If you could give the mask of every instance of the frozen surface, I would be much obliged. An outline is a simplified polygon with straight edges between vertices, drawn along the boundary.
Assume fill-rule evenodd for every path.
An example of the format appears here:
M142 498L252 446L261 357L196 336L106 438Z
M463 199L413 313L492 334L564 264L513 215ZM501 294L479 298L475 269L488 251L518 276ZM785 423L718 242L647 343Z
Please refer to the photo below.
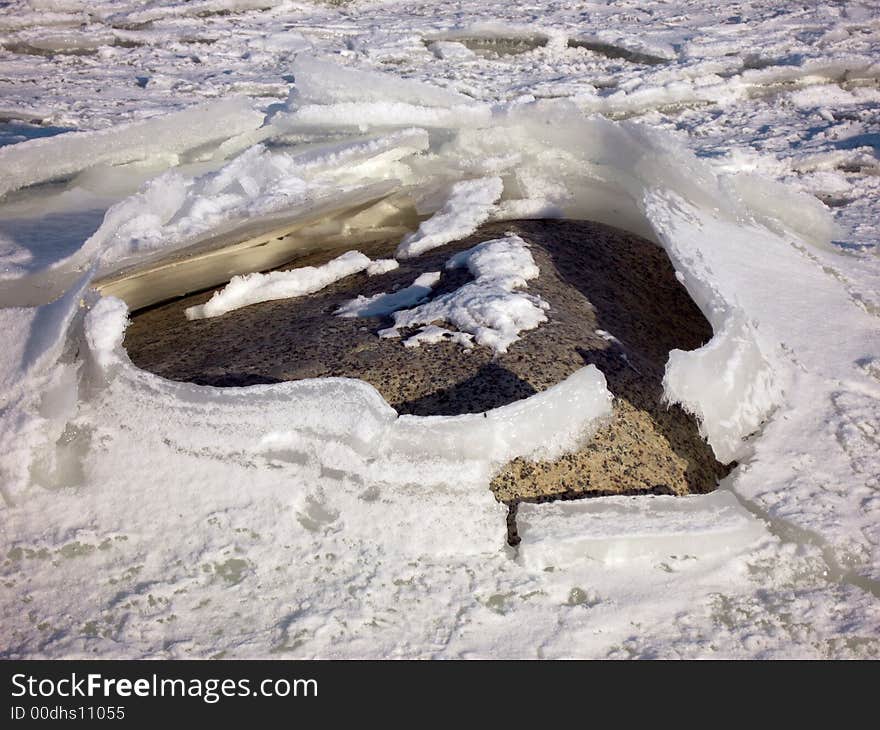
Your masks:
M536 278L540 273L524 241L515 234L505 238L487 241L453 256L446 264L446 269L467 268L475 279L450 292L436 297L412 309L388 308L382 314L393 312L393 326L379 331L380 337L400 337L400 330L423 325L429 325L405 340L407 346L437 342L447 334L430 324L439 321L453 325L457 331L453 338L466 347L474 343L491 348L500 353L506 352L522 331L536 328L547 319L549 304L539 297L519 291L527 286L527 281ZM425 298L427 291L418 298Z
M661 560L670 555L712 555L736 553L767 534L760 520L742 510L734 496L728 490L719 490L709 495L698 497L621 497L573 502L559 502L549 505L522 504L518 511L518 524L524 562L535 569L566 566L589 560L599 561L608 566L621 565L638 558Z
M120 1L11 0L0 14L0 239L0 316L8 345L0 356L0 485L2 492L0 651L5 657L382 657L877 657L880 652L880 344L878 11L871 3L691 2L540 3L532 10L509 3L292 2L270 0ZM223 389L168 382L133 368L120 347L127 314L124 303L89 292L89 282L125 267L149 266L240 223L353 206L371 206L323 226L337 238L368 223L401 238L401 257L464 236L486 219L558 216L595 219L645 235L666 249L686 289L713 326L714 337L697 351L669 353L664 396L693 412L719 458L739 462L717 494L683 500L620 498L519 508L523 542L517 553L504 547L504 510L485 489L494 468L513 455L547 456L586 440L610 405L603 375L590 367L535 397L483 414L437 419L400 418L365 382L338 379ZM469 336L431 322L416 335L422 343Z

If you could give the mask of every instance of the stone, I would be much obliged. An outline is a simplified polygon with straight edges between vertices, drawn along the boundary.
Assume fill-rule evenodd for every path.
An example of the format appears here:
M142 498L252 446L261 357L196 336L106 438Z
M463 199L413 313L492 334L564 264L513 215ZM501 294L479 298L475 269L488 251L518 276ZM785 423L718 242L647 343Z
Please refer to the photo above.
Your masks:
M497 499L509 503L612 494L682 494L710 492L730 469L717 462L689 413L663 402L661 381L670 349L695 350L711 338L712 329L679 282L663 249L650 241L596 222L542 220L488 223L470 237L402 262L400 268L378 276L353 275L309 296L248 306L217 318L187 321L183 309L206 301L214 292L203 292L134 313L124 344L134 364L170 379L222 386L333 376L357 377L371 383L400 414L450 415L485 411L532 395L560 381L586 364L595 364L604 374L615 398L612 419L578 450L552 462L531 462L519 458L499 469L490 486ZM332 314L339 305L361 293L366 296L407 286L424 271L444 271L433 293L449 292L471 278L466 270L445 271L444 264L452 254L510 231L525 239L542 274L527 289L550 303L549 322L527 332L502 355L480 346L467 351L450 341L408 349L400 339L380 339L375 332L388 325L388 318L341 318ZM375 259L393 254L397 240L351 246ZM322 264L340 253L339 249L305 255L282 268Z

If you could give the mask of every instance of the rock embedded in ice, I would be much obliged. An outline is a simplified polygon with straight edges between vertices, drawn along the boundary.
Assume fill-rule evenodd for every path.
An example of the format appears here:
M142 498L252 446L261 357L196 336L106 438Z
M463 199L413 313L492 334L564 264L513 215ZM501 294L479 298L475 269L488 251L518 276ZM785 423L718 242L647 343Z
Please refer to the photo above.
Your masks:
M625 492L682 494L712 490L725 471L718 466L692 418L681 409L664 405L661 381L670 349L692 350L711 337L711 330L676 278L661 248L647 241L600 225L567 221L524 221L488 224L470 238L400 262L400 267L379 277L343 279L313 295L289 301L268 302L232 312L222 318L186 322L180 309L209 297L204 294L151 309L135 316L125 344L134 363L173 379L228 385L306 378L357 377L374 385L398 412L417 416L477 414L529 398L563 380L589 363L601 370L615 399L608 423L581 447L550 462L518 458L500 470L491 487L500 500ZM492 270L492 248L484 248L482 258L470 255L478 244L504 238L509 230L528 243L530 258L520 258L520 275L530 276L533 263L539 276L527 279L530 291L553 304L552 317L540 327L526 332L503 354L482 346L463 351L469 335L433 323L416 336L431 341L430 346L403 348L398 341L377 338L375 332L388 324L387 317L347 318L333 316L334 311L360 294L366 298L408 287L424 271L443 270L433 292L449 293L473 278L467 267L446 269L449 259L470 259L474 268ZM385 256L394 243L381 241L359 246L371 259ZM333 255L328 252L307 255L299 264L321 265ZM439 478L418 470L413 479Z

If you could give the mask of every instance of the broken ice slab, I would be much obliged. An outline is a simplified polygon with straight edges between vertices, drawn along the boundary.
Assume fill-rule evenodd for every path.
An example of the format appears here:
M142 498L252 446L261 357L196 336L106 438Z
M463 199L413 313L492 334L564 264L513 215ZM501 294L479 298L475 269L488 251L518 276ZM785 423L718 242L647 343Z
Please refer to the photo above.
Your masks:
M400 210L396 205L383 205L398 186L397 181L385 181L359 188L343 195L337 193L318 200L312 200L281 212L255 218L238 219L171 253L161 251L153 257L103 277L94 284L102 294L122 298L131 310L227 282L232 276L271 269L290 261L295 255L317 250L349 245L366 237L401 235L397 227Z
M155 118L121 125L105 130L71 132L49 138L34 139L0 149L0 166L5 171L0 183L0 196L29 185L64 178L88 168L103 164L116 165L163 155L177 154L212 143L216 143L256 129L262 124L263 114L255 110L247 99L234 97L197 106Z
M526 564L533 569L557 568L590 558L610 565L643 558L664 560L673 555L697 558L734 552L747 547L768 533L763 523L748 512L730 491L720 489L710 494L686 497L660 496L612 497L538 504L520 503L517 514L517 526L522 541L519 550Z

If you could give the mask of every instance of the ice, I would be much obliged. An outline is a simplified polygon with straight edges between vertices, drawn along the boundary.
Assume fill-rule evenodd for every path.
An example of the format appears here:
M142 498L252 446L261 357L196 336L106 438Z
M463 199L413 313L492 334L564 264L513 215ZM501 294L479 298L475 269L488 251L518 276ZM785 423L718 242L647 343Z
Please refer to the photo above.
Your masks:
M598 369L591 365L579 370L560 383L530 397L486 412L456 416L399 416L384 446L386 451L417 457L421 455L439 459L486 462L491 466L499 466L520 455L535 460L557 458L581 445L611 413L611 395L608 391L604 377Z
M304 105L295 107L292 111L278 114L273 119L273 124L282 132L297 133L327 129L349 129L365 132L376 128L380 129L404 126L437 129L453 127L486 127L492 124L492 108L487 104L476 104L472 103L446 108L410 104L393 101L369 101L365 102L345 102L328 105Z
M367 270L367 275L372 276L380 275L399 268L399 262L395 259L377 259L372 261Z
M547 45L552 31L541 30L536 32L533 28L517 24L494 21L473 23L463 28L432 34L428 38L432 49L438 45L442 48L451 45L462 46L474 56L476 51L500 56L524 53Z
M81 363L62 362L68 343L68 331L79 313L85 292L95 270L89 270L78 278L64 295L51 303L35 308L0 308L0 322L9 339L0 359L2 370L3 406L8 416L0 420L0 446L3 456L0 460L3 481L0 492L5 506L15 505L33 482L30 467L36 453L59 437L77 408L77 373Z
M383 317L402 309L410 307L421 302L428 297L431 291L441 277L441 272L427 272L418 276L410 286L391 293L381 293L368 297L360 296L341 305L334 313L338 316L350 318L357 317Z
M456 183L451 187L447 200L441 209L420 225L418 231L404 238L396 252L397 258L409 258L473 233L479 225L486 221L492 213L493 205L502 194L503 182L498 176L464 181Z
M473 51L463 44L455 41L435 41L429 44L429 49L438 59L458 61L473 59L476 55Z
M173 171L147 184L139 195L122 202L105 220L101 236L110 238L101 255L108 268L127 258L148 252L171 250L172 240L179 247L193 242L206 233L234 222L257 219L300 207L317 209L322 196L344 197L340 185L350 194L373 183L386 180L396 172L407 176L407 168L394 164L421 151L428 144L423 130L404 129L384 135L322 145L299 151L269 149L265 144L256 144L218 169L189 179ZM109 221L122 217L126 208L131 212L111 230Z
M717 458L725 464L749 454L745 439L757 431L767 417L783 400L783 390L778 369L771 366L757 343L754 329L740 316L731 316L708 344L692 352L673 350L670 354L663 383L667 398L682 405L698 417L702 434L712 446Z
M519 333L524 330L534 329L547 319L545 311L550 306L539 297L515 291L527 286L528 280L536 278L540 272L524 241L517 235L485 242L451 257L446 265L447 269L467 267L475 280L414 308L394 312L394 326L379 331L382 337L399 337L401 330L438 321L449 322L461 332L454 340L462 342L472 339L478 344L489 347L500 353L506 352L510 345L519 339ZM411 347L423 343L438 342L441 334L434 328L427 333L423 331L407 339L404 344Z
M108 130L68 133L49 138L29 140L20 144L0 148L0 164L5 172L0 184L0 197L25 186L65 177L97 165L118 165L157 156L179 155L195 148L225 140L259 127L263 118L245 98L231 98L202 105L142 122L135 122Z
M349 251L320 266L308 266L285 271L278 271L233 277L223 289L214 293L211 299L204 304L190 307L185 310L186 317L191 320L221 316L226 313L256 303L302 296L316 292L341 279L367 269L372 261L358 251Z
M526 399L482 413L454 416L397 416L372 387L361 381L336 378L303 381L253 389L221 389L166 383L137 369L128 362L121 345L128 310L121 300L109 297L96 300L85 319L84 336L90 357L97 367L96 383L132 392L117 397L152 400L157 408L170 397L178 406L228 411L225 430L239 431L238 448L253 449L311 468L315 459L340 472L390 482L409 483L411 470L429 466L432 475L423 474L420 478L434 484L452 484L457 477L469 471L485 478L495 469L514 457L555 458L579 446L610 414L611 400L603 375L593 366L582 368L560 383ZM262 413L259 426L245 425L248 412ZM396 473L392 465L403 461L410 465ZM321 452L329 442L336 443L333 453ZM295 413L287 409L288 402L296 402ZM201 417L194 411L189 419ZM255 394L250 403L247 394Z
M426 83L402 79L385 73L347 68L332 62L300 56L293 65L295 82L285 108L272 117L272 124L282 132L293 133L324 128L351 128L364 132L372 128L405 127L439 128L468 125L486 126L491 122L492 110L488 104L475 103L470 97Z
M125 9L110 16L111 22L119 25L136 26L170 18L195 17L203 17L215 14L224 14L272 8L280 4L283 0L196 0L192 2L163 2L144 9Z
M323 219L325 236L337 215L382 199L398 184L393 175L411 176L402 160L427 147L427 135L423 130L403 129L389 134L315 145L292 152L289 148L271 149L256 143L230 161L212 159L189 168L179 168L157 175L160 170L126 171L121 185L110 184L113 168L101 168L94 182L80 176L52 202L61 214L49 216L46 204L39 208L25 199L0 210L0 230L8 253L5 289L0 301L10 303L43 303L59 295L76 277L76 270L99 259L101 281L142 273L178 256L177 251L187 250L195 268L178 266L161 281L154 281L155 295L152 299L148 288L140 287L137 306L229 281L228 263L207 248L230 248L240 262L252 262L249 271L269 269L291 259L285 243L272 238L259 248L236 252L234 248L251 237L281 229L276 236ZM400 217L400 209L389 203L384 210L364 211L360 217L362 227L381 227L383 219ZM119 186L125 191L146 173L147 180L135 194L115 202ZM100 221L100 225L88 236L74 237L75 231ZM356 228L359 218L334 223L344 232Z
M674 555L687 556L693 560L705 559L711 555L736 553L769 536L766 527L738 503L735 496L727 490L719 490L710 495L687 497L654 496L641 498L623 497L548 504L520 504L517 513L518 533L522 540L520 548L525 563L538 570L576 564L586 559L599 561L610 567L641 559L660 561Z
M287 104L292 108L310 105L331 105L364 102L398 103L423 107L447 108L472 103L472 98L429 84L403 79L391 74L345 67L333 62L300 55L290 67L296 81Z

